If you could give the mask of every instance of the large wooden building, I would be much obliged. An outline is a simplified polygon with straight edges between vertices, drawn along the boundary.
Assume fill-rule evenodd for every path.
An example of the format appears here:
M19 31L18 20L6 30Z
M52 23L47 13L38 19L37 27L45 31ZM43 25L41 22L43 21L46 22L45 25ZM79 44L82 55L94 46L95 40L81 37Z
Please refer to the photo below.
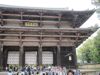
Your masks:
M83 11L77 11L61 9L55 9L37 8L18 7L12 6L2 6L1 4L0 9L0 65L4 67L5 67L8 65L17 65L22 66L35 64L36 65L43 65L50 64L60 66L65 66L68 68L76 68L77 66L76 50L75 49L79 44L93 33L94 32L90 29L85 29L79 28L93 13L94 11L89 10Z

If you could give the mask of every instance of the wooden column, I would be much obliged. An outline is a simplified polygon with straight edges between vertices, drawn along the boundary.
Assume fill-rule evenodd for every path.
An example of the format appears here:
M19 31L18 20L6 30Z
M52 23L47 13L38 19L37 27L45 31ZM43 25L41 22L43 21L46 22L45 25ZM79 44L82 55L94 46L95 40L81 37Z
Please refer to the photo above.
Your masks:
M62 14L61 13L57 15L59 16L58 20L58 24L57 27L60 28L61 24L61 18Z
M38 51L38 64L39 66L42 65L42 45L40 43Z
M3 52L3 68L5 71L5 68L7 65L8 53L8 49L5 49Z
M20 12L21 16L21 20L23 20L23 13L25 12Z
M72 49L73 59L72 59L75 67L73 67L77 69L78 67L77 62L76 49L77 45L78 47L78 41L80 34L78 31L76 34L77 37L75 39L74 46L72 46Z
M1 26L3 26L3 18L1 10L0 12L0 18Z
M74 65L76 69L78 68L77 64L77 60L76 51L76 47L74 45L72 48L73 57Z
M76 35L77 36L74 44L75 44L76 48L79 44L79 41L78 41L80 34L81 33L77 32Z
M21 26L24 26L24 24L22 20L23 20L23 13L25 12L20 12L20 14Z
M57 62L57 50L56 52L57 48L55 46L53 49L53 66L56 66Z
M42 65L42 31L40 31L40 36L41 34L40 39L38 52L38 64L39 66Z
M57 65L60 66L61 66L61 55L60 51L61 53L61 48L62 36L62 32L60 32L59 43L58 41L57 50Z
M20 49L19 56L19 65L21 68L24 67L24 62L25 64L24 57L24 52L23 47L24 46L20 45Z
M61 50L59 43L57 46L57 66L60 66L61 65L61 61L60 52L60 48Z
M73 28L78 27L76 25L76 21L78 17L78 15L77 14L73 14L74 18L73 19Z
M0 44L0 67L3 67L3 45L1 41Z
M42 27L43 23L42 24L42 19L43 13L42 12L38 14L40 14L40 25L38 26Z
M19 36L20 41L19 52L19 65L21 68L24 67L25 62L25 58L24 53L22 42L22 35L21 37L22 34L20 32L20 38Z

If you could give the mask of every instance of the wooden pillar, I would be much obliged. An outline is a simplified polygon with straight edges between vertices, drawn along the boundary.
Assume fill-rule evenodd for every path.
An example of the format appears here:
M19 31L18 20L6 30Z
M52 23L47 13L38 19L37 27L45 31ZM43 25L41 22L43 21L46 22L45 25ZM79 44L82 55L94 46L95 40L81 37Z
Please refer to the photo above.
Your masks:
M61 65L61 61L60 50L61 49L59 43L57 46L57 66L60 66Z
M61 18L62 14L60 13L57 15L59 16L58 21L57 28L60 28L61 24Z
M1 26L3 26L3 18L1 10L0 12L0 18Z
M57 48L54 47L53 50L54 48L53 53L53 66L56 66L57 62L57 50L56 52Z
M78 42L78 41L80 34L78 31L76 34L77 35L76 39L76 43L75 41L73 48L72 46L73 58L74 63L76 70L78 68L77 61L76 51L76 47L79 45Z
M40 22L39 26L42 27L43 25L42 20L43 12L38 13L40 14Z
M38 51L38 60L37 61L39 66L42 65L42 47L40 43Z
M22 44L20 47L19 56L19 65L22 69L23 66L24 68L25 60L24 52Z
M78 68L77 64L77 60L76 51L76 47L74 45L72 48L73 57L74 65L76 69Z
M20 41L19 52L19 65L21 68L24 67L25 63L25 55L22 43L22 33L20 33L20 38L19 36Z
M38 64L39 66L42 65L42 31L40 31L40 36L41 34L39 43L38 56Z
M60 66L61 66L61 48L62 36L62 32L60 32L59 43L58 41L57 50L57 65Z
M5 68L7 65L8 53L8 49L5 49L3 52L3 68L5 71Z
M3 67L3 45L1 41L0 44L0 67Z
M24 26L24 22L22 21L23 19L23 13L25 12L20 12L20 14L21 26Z
M74 18L73 19L73 28L78 27L76 25L76 21L78 17L78 15L77 14L73 14Z

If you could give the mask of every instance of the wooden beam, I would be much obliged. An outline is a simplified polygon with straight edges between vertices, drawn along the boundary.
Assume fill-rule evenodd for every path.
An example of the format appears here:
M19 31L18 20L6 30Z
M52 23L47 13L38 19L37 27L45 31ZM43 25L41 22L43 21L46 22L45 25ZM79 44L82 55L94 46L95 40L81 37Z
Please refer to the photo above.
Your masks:
M92 32L91 28L86 28L88 29L84 28L60 28L62 29L58 28L60 29L56 28L34 28L30 27L32 28L28 27L19 27L13 28L15 27L8 27L6 26L2 27L1 25L0 30L4 30L8 31L6 30L13 31L29 31L27 32L32 31L42 30L48 32L73 32L74 33L79 32L86 33L90 31Z
M0 36L19 36L19 34L2 34L4 33L0 34Z
M11 42L20 42L20 39L0 39L0 41L4 41ZM22 42L40 42L40 40L34 40L26 39L22 39ZM59 40L42 40L42 42L59 42ZM76 40L62 40L62 42L76 42ZM79 39L78 41L80 41Z
M52 38L57 37L58 37L62 38L60 37L65 38L69 38L73 37L74 38L79 38L77 37L82 38L86 38L90 36L88 36L84 35L86 36L82 35L84 36L71 35L55 35L57 34L53 35L46 35L44 34L40 35L36 35L26 34L22 34L22 36L27 37L42 37L40 36L45 37L54 37ZM0 34L0 36L11 36L16 37L21 35L18 34Z
M3 19L4 21L15 22L29 22L40 23L40 22L45 23L54 23L55 24L59 22L57 21L46 21L34 20L26 20L14 19Z
M18 39L0 39L0 41L4 41L3 42L5 41L10 42L17 42L21 40Z
M4 13L1 15L6 16L16 16L20 17L22 15L18 14L12 14L8 13L6 14ZM59 16L47 16L43 15L42 17L44 18L48 18L53 19L59 18ZM35 17L40 18L42 16L38 15L29 15L23 14L24 17Z

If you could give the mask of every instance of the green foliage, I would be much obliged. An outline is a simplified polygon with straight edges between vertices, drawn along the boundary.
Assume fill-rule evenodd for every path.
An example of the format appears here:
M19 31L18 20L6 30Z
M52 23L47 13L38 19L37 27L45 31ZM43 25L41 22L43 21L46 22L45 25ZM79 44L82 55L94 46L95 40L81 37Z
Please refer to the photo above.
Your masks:
M82 61L84 64L84 62L91 63L100 63L100 29L99 32L98 31L97 36L92 39L88 39L84 44L77 49L78 53L77 56L78 54L78 59Z
M78 49L78 56L81 61L82 59L83 64L86 60L87 63L89 63L93 60L91 59L92 55L91 56L92 45L91 44L93 43L92 40L88 39L90 40L88 40L79 48Z
M93 61L97 63L100 63L100 31L96 34L98 34L94 39L94 45L92 53L93 53Z

